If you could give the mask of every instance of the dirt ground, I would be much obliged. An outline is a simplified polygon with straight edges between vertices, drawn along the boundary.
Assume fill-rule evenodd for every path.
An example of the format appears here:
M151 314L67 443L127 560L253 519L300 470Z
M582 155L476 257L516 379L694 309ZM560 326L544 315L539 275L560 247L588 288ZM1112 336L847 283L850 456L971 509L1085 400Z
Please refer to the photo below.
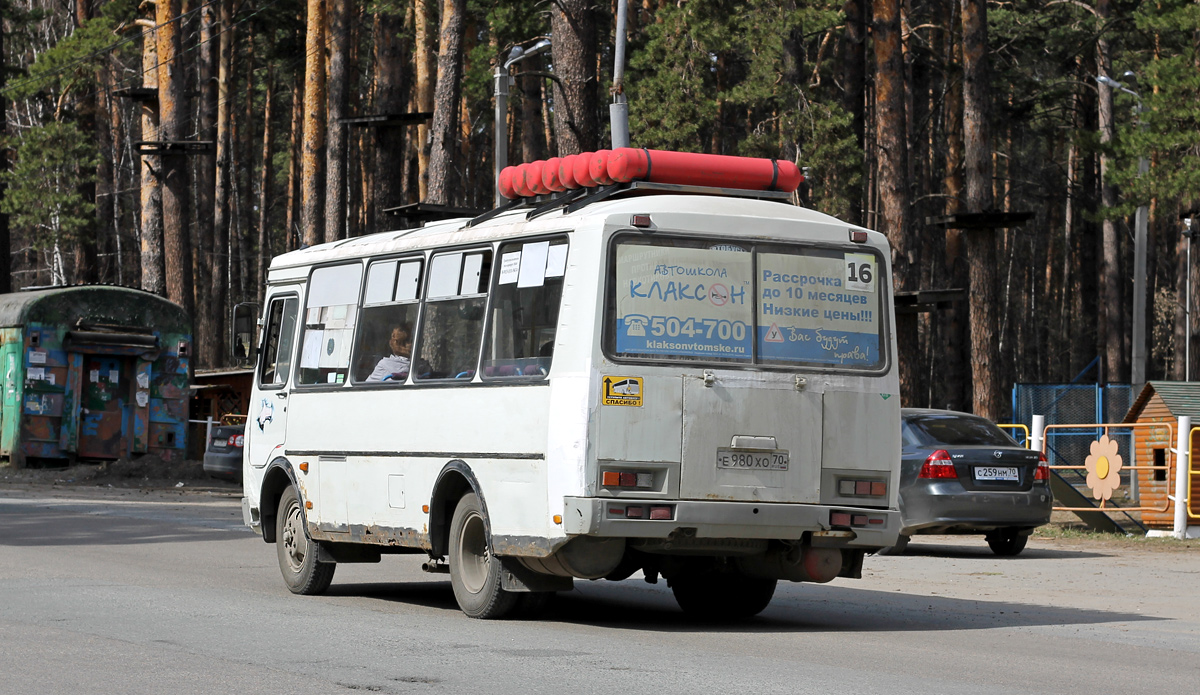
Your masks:
M193 460L170 462L148 454L134 460L122 459L106 462L78 464L63 468L14 468L0 461L0 488L48 487L53 488L110 488L193 491L206 490L241 491L241 484L215 479L204 472L202 462Z

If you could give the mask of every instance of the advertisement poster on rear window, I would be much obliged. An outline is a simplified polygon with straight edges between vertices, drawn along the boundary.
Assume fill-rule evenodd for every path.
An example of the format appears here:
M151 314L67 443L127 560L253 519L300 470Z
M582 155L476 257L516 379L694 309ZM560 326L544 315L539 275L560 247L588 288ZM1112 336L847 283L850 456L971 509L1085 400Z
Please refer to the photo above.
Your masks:
M752 253L735 245L717 245L708 249L623 244L617 248L616 289L616 350L620 353L750 361L752 352L753 280Z
M763 362L799 362L870 368L881 364L880 341L879 264L876 256L869 253L829 252L809 255L762 253L758 255L759 304L758 319L758 352Z

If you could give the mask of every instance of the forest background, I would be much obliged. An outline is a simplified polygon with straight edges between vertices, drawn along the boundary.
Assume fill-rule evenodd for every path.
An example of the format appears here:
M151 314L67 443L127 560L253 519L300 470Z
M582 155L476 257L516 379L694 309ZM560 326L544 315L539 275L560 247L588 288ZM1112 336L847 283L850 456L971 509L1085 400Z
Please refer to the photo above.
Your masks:
M893 246L893 281L906 299L926 301L930 290L952 290L922 313L897 314L903 403L965 409L1003 420L1013 382L1131 381L1135 209L1147 209L1146 379L1179 379L1196 372L1194 275L1187 223L1200 227L1200 103L1200 3L1196 0L811 0L371 0L3 0L4 157L0 180L0 291L93 281L135 286L170 297L194 315L197 368L228 364L228 317L234 304L259 301L270 257L301 246L395 228L404 221L389 211L415 202L486 211L493 201L493 71L512 51L549 36L553 49L515 64L507 120L510 163L599 149L608 145L608 104L618 92L629 100L631 141L637 147L789 159L809 170L811 181L794 201L887 234ZM623 83L613 87L616 2L628 2L628 65Z

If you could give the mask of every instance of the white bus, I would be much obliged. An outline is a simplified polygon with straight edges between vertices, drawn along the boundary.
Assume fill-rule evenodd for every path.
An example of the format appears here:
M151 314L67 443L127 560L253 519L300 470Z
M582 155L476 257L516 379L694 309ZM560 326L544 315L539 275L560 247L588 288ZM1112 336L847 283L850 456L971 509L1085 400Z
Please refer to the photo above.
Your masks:
M426 571L449 573L456 601L470 617L491 618L531 608L580 579L664 578L684 611L719 617L753 616L768 605L778 580L825 582L860 575L864 554L896 543L898 528L899 403L888 247L885 236L785 202L720 195L669 194L634 185L607 199L511 210L484 220L455 220L325 244L281 255L270 264L245 451L243 512L246 522L277 548L280 569L291 592L314 595L328 588L338 562L376 562L386 553L424 553Z

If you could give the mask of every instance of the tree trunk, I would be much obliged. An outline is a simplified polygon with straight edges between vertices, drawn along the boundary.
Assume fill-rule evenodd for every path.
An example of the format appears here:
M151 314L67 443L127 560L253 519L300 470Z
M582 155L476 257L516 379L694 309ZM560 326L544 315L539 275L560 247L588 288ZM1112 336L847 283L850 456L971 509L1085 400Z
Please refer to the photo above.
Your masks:
M161 157L154 155L142 155L141 159L140 212L140 244L141 288L154 294L165 295L165 278L160 178L161 174ZM142 20L150 30L144 36L142 63L143 87L158 89L158 68L157 31L153 29L156 23L151 20ZM151 140L159 137L159 124L157 103L143 100L140 104L142 139Z
M347 205L346 200L347 126L339 121L346 116L349 85L350 24L349 20L350 0L329 0L329 41L330 47L329 70L329 85L327 101L328 131L325 206L325 241L334 241L346 236Z
M381 114L399 114L404 112L407 101L408 81L407 57L404 42L404 16L380 11L375 16L375 111ZM393 222L382 210L406 203L403 175L405 129L385 126L373 129L375 143L375 208L374 232L391 228Z
M845 0L843 7L846 19L842 50L843 107L851 117L851 126L860 152L864 151L864 95L866 80L866 28L864 0ZM863 225L863 187L861 182L847 187L846 193L850 204L846 222L856 225Z
M543 120L542 77L530 75L519 78L522 96L521 111L521 162L531 162L547 158L548 152L542 125ZM526 71L541 71L542 56L537 56L523 64Z
M953 215L964 211L963 150L963 87L959 68L962 64L961 25L959 21L950 21L954 30L948 42L947 83L945 100L946 158L943 183L946 195L945 214ZM933 405L955 410L967 410L972 402L971 381L967 367L970 361L969 306L957 301L946 313L942 331L944 348L941 388L942 401ZM964 232L959 229L947 229L945 236L945 267L947 288L964 289L969 286L970 270L964 247ZM953 14L960 15L957 0L953 0L949 5Z
M1106 369L1106 378L1109 383L1122 383L1127 380L1123 362L1124 306L1120 261L1120 242L1115 221L1109 214L1116 203L1116 191L1110 176L1111 159L1103 148L1100 159L1101 203L1105 215L1102 222L1102 242L1103 258L1101 275L1103 284L1104 311L1106 320L1104 338L1104 358ZM1115 132L1112 88L1098 82L1098 110L1101 148L1109 147ZM1107 34L1101 33L1097 40L1097 75L1109 75L1111 71ZM1110 13L1110 0L1096 0L1096 14L1101 23L1106 23Z
M270 216L268 210L272 200L271 191L271 183L273 170L271 145L273 133L273 107L275 83L273 69L269 68L265 84L266 91L264 103L262 149L259 189L258 212L258 249L255 278L255 296L261 307L264 298L267 267L273 254L271 235L269 231Z
M598 84L596 71L597 65L596 30L593 6L590 0L562 0L551 4L551 32L554 38L552 50L555 73L559 79L554 82L554 124L559 157L598 149L600 137Z
M0 294L6 294L12 291L11 239L8 214L0 212ZM7 138L7 115L8 101L4 92L7 82L7 71L8 63L5 51L5 26L0 21L0 138ZM8 152L6 148L0 148L0 174L6 174L9 170ZM0 200L6 194L6 185L0 175Z
M246 66L243 72L246 76L244 98L241 119L235 119L231 133L233 139L234 157L248 165L233 168L236 236L232 244L236 249L237 262L236 268L236 292L232 294L228 302L229 307L238 302L249 301L255 294L249 283L253 280L253 182L252 169L249 163L253 161L256 147L254 123L255 107L255 43L244 41ZM231 314L227 309L226 316Z
M219 0L219 27L221 32L218 45L218 102L215 133L216 155L215 199L212 211L214 235L211 286L212 307L214 315L212 325L215 332L213 343L218 361L223 362L227 356L225 318L227 314L229 278L228 270L231 211L231 179L233 172L231 133L231 96L230 87L234 78L233 59L233 40L235 28L232 22L232 0Z
M438 57L437 81L434 100L434 113L430 143L428 198L429 203L448 205L454 201L451 194L458 115L460 106L465 0L443 0L441 30Z
M97 256L98 226L96 217L92 217L77 233L75 248L75 283L92 283L98 280ZM79 95L76 107L78 125L82 134L97 136L97 123L101 120L97 116L97 96L95 91L86 89ZM91 18L91 3L87 0L75 0L75 27L80 27ZM79 185L78 192L83 199L93 204L97 203L97 182L88 181Z
M220 50L226 40L224 16L217 25L217 7L206 5L200 9L200 37L198 70L198 136L200 140L216 141L216 157L204 155L193 159L197 176L195 183L197 236L196 281L196 360L198 366L217 367L222 356L219 344L215 342L221 332L217 319L222 303L216 300L225 285L217 270L222 251L216 226L221 220L220 200L215 202L217 169L222 153L217 126L218 88L219 84L223 103L226 72L218 63L221 59ZM220 0L222 7L232 0ZM218 40L216 31L222 32Z
M299 247L302 239L299 227L299 189L301 174L301 146L302 140L304 87L297 74L294 81L289 142L290 162L288 178L285 249L289 251Z
M989 124L990 106L986 3L982 0L962 0L964 79L963 97L966 200L968 212L983 212L993 209L992 184L991 132ZM974 386L973 413L994 420L1000 417L1002 404L1000 396L998 347L996 337L996 318L995 231L991 229L967 231L967 253L970 266L970 323L972 366L972 379Z
M434 111L435 90L438 56L435 44L435 28L437 24L437 9L436 0L415 0L415 11L414 22L416 41L414 52L416 67L416 83L417 111L426 113ZM418 125L418 175L419 201L428 200L428 173L430 153L430 123L423 121ZM376 208L380 207L376 201Z
M163 175L162 199L163 249L167 297L181 306L189 317L194 317L194 302L192 268L192 250L187 226L188 182L184 156L171 155L160 158ZM159 140L174 142L182 140L184 132L184 90L185 82L184 69L180 54L180 34L179 30L180 0L159 0L156 6L158 29L158 52L160 63L158 73L158 88L160 131Z
M897 292L918 290L919 272L916 255L917 251L909 230L909 202L904 73L900 37L900 0L873 0L873 28L876 69L875 79L877 175L881 210L880 231L886 234L892 246L893 281ZM898 352L896 359L900 372L901 396L903 404L913 402L920 390L918 326L915 313L898 316L897 325Z
M307 0L307 20L301 191L302 206L301 219L302 237L305 245L315 245L323 242L325 181L324 165L325 161L326 104L325 35L326 14L323 0Z

